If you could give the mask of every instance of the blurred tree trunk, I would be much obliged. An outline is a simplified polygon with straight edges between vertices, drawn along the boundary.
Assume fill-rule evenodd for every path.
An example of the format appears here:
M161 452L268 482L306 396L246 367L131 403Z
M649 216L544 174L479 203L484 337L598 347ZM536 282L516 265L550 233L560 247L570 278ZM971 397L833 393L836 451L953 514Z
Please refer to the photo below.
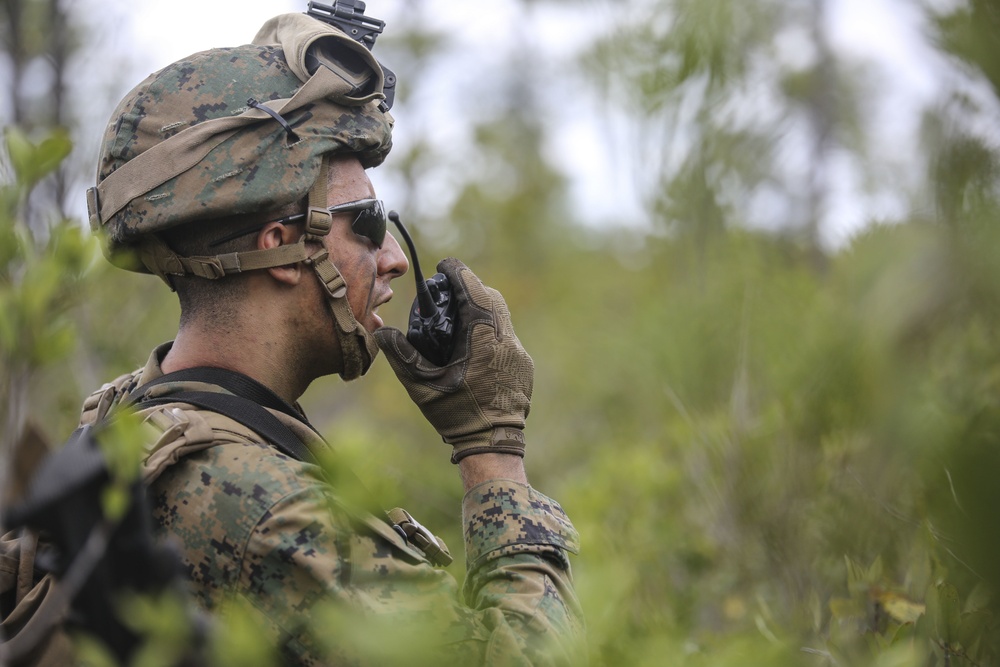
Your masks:
M68 109L69 65L78 48L65 0L1 0L0 9L3 14L0 24L0 48L9 65L9 80L2 83L8 106L6 123L19 127L31 136L56 128L69 129L72 123ZM70 180L67 166L62 166L34 192L24 213L33 230L44 235L44 228L53 221L67 217L67 185Z
M810 254L817 269L825 268L825 259L821 250L821 223L824 217L829 185L829 151L835 132L837 105L836 63L827 36L827 0L815 0L816 5L811 18L811 31L818 56L814 74L816 81L810 94L804 102L811 127L812 143L807 191L808 211L805 221L804 235Z

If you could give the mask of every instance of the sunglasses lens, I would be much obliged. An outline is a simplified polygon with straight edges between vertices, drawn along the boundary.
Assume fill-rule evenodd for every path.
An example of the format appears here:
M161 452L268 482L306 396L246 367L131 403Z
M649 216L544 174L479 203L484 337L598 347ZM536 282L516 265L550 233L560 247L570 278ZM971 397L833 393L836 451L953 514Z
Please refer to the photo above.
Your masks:
M386 232L386 217L381 201L375 201L368 207L360 211L352 224L352 229L355 233L370 239L376 246L381 247L383 243Z

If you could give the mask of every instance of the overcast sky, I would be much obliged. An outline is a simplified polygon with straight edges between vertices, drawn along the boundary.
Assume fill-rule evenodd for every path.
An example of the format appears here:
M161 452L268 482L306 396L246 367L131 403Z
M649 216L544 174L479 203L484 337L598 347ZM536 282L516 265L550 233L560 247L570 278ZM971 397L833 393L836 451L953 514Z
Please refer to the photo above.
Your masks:
M77 8L97 7L103 24L109 21L117 28L106 35L102 52L121 54L87 65L96 68L115 63L109 86L117 89L116 100L148 73L191 53L211 47L248 43L263 22L275 14L305 10L305 0L242 0L233 3L202 0L78 0ZM910 142L918 120L917 109L937 94L941 74L932 54L920 40L920 12L908 0L830 0L831 38L837 49L860 59L871 59L886 81L885 100L880 109L887 132L900 134L897 142ZM459 64L488 63L519 30L535 30L549 46L554 58L567 57L587 43L588 37L606 30L613 16L610 8L628 7L626 2L539 3L531 27L515 21L522 4L513 0L492 0L488 3L435 0L405 0L424 3L430 15L456 40L455 46L468 57ZM604 139L608 135L607 117L602 118L596 101L582 99L571 121L564 123L548 149L571 180L571 194L578 216L594 224L623 212L641 221L643 213L629 161L633 158ZM889 218L904 214L895 201L868 201L861 205L848 173L836 185L826 237L834 244L842 243L871 216ZM387 20L389 30L404 0L368 0L366 14ZM382 197L392 198L392 184L380 184L376 170L371 176ZM399 141L405 141L405 118L397 117ZM586 156L574 154L573 146L589 146ZM96 143L80 149L96 150Z

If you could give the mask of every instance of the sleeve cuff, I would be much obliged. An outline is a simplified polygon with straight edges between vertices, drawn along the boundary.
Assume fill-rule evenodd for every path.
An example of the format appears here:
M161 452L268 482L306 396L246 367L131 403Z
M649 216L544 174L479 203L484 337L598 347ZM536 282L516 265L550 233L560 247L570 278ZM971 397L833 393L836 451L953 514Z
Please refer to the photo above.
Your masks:
M468 491L463 500L463 521L468 570L475 569L486 560L512 554L529 552L552 553L553 547L576 554L579 550L579 536L563 509L557 502L528 486L508 480L493 480L479 485Z

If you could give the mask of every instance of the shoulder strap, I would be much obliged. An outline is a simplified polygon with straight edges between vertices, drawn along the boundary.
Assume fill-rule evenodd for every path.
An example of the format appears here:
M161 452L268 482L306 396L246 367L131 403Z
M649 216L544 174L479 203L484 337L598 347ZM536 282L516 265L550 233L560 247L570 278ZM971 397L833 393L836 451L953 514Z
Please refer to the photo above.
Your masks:
M174 393L168 396L138 401L135 407L144 408L178 402L185 403L224 415L255 431L283 453L297 460L310 463L318 463L315 457L300 439L285 425L261 405L250 399L237 395L212 392L183 391Z
M264 385L249 377L240 373L215 367L195 367L169 373L139 386L135 391L141 395L153 387L170 382L196 382L215 385L235 395L249 400L257 404L286 414L304 423L315 432L316 430L307 420L303 414Z
M138 387L123 403L123 408L132 405L140 409L178 402L188 404L224 415L257 432L283 453L298 460L310 463L318 463L314 455L294 433L263 406L288 414L316 431L301 413L263 385L244 375L229 370L207 367L198 367L170 373ZM337 482L349 490L348 495L358 500L362 509L390 524L385 511L371 493L347 466L337 466ZM147 389L163 383L179 381L198 382L216 385L232 393L189 391L174 392L166 396L144 399Z

